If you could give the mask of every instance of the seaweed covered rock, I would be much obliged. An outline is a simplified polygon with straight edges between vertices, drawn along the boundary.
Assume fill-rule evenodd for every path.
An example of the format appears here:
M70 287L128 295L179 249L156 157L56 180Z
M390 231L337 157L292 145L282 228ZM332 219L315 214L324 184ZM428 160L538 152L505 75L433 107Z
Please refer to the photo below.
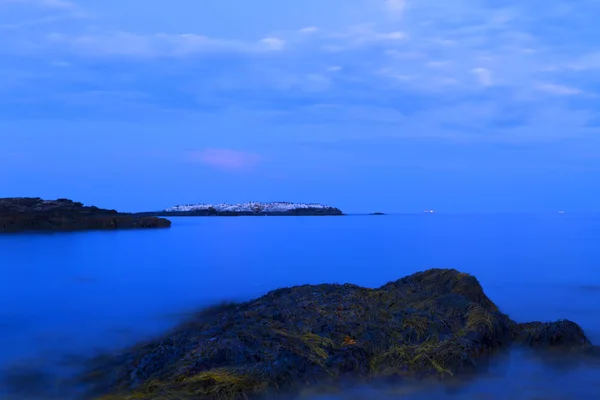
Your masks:
M103 400L148 399L236 399L257 398L267 394L295 392L309 385L332 383L345 378L360 379L430 375L445 376L473 370L490 355L512 343L515 337L526 332L498 309L486 295L475 277L453 270L434 269L414 274L374 290L347 284L306 285L275 290L258 299L237 305L229 304L203 311L162 338L136 346L121 353L93 361L86 379Z
M547 323L537 322L518 324L515 329L515 339L520 342L534 348L558 348L562 350L586 350L592 347L592 345L579 325L571 321L565 320Z
M114 210L101 209L94 206L85 206L81 203L66 199L46 200L39 198L0 198L0 232L37 231L60 231L104 229L151 228L169 227L171 224L169 220L150 216L144 217L121 213Z

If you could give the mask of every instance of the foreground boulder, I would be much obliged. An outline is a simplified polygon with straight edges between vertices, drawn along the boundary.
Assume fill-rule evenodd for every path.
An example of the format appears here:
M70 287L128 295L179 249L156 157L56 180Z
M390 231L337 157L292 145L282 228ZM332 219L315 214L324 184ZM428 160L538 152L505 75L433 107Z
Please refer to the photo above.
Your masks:
M33 231L60 231L103 229L150 228L157 228L168 227L172 224L167 219L154 217L142 217L120 213L114 210L101 209L93 206L89 207L77 202L66 199L50 200L43 200L39 198L0 198L0 232Z
M584 351L592 347L582 330L572 322L517 324L499 310L485 294L476 278L454 270L433 269L409 276L376 289L369 289L347 284L308 285L276 290L250 302L219 306L204 311L160 339L139 345L120 354L95 359L86 378L103 400L148 399L238 399L257 398L268 394L296 392L309 385L332 383L347 378L356 379L434 375L441 377L474 370L491 355L515 342L533 346L555 346Z

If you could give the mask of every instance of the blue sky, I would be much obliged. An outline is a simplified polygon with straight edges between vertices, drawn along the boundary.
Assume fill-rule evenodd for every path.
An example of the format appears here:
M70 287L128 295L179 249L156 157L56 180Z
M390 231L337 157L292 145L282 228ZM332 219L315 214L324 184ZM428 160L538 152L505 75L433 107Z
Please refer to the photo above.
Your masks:
M125 210L157 209L180 203L276 200L325 202L350 211L419 211L430 207L442 211L598 211L600 172L600 50L598 46L600 5L597 0L539 1L458 0L450 2L427 0L306 0L302 1L242 0L149 2L137 0L0 0L0 196L70 197L91 204Z

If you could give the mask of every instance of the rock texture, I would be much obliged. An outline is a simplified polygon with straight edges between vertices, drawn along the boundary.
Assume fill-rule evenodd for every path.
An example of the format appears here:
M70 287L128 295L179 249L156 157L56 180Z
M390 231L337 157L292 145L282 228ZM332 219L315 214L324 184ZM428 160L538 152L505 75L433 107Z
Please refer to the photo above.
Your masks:
M125 214L112 210L101 209L93 206L85 206L81 203L66 199L46 200L39 198L0 198L0 232L37 231L59 231L109 229L146 228L157 228L168 227L172 224L164 218L135 216L131 214Z
M441 377L477 370L491 355L516 343L542 350L561 349L583 354L595 349L577 324L569 321L518 324L502 313L486 295L475 277L454 270L432 269L409 276L376 289L369 289L349 284L308 285L275 290L255 300L240 304L221 305L204 311L162 338L142 344L118 354L93 360L85 379L104 400L148 399L244 399L261 398L265 395L295 393L310 385L334 383L349 377L354 381L365 379L415 377L430 375Z

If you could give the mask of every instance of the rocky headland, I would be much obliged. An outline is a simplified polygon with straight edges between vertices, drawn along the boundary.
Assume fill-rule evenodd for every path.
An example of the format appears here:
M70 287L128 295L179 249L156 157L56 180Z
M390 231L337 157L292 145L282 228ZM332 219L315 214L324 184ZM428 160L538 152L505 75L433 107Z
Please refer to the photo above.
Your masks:
M168 208L160 211L137 213L137 215L168 216L337 216L344 215L342 211L338 208L314 203L309 204L303 203L277 202L266 203L260 202L243 203L229 204L225 203L221 204L198 204L180 205Z
M258 399L266 396L298 393L309 387L338 383L349 379L354 382L388 379L401 380L430 376L441 378L474 372L483 367L492 357L510 346L524 346L543 353L564 352L585 358L597 356L598 348L592 345L580 327L572 321L517 323L504 313L486 296L476 277L451 269L433 269L408 276L373 290L349 284L306 285L275 290L257 299L243 303L217 306L203 311L164 336L112 355L94 358L82 380L91 386L92 398L105 400Z
M138 216L100 208L93 206L85 206L81 203L67 199L45 200L38 198L0 198L0 232L43 231L105 230L143 228L163 228L170 227L171 223L169 220L152 216Z

